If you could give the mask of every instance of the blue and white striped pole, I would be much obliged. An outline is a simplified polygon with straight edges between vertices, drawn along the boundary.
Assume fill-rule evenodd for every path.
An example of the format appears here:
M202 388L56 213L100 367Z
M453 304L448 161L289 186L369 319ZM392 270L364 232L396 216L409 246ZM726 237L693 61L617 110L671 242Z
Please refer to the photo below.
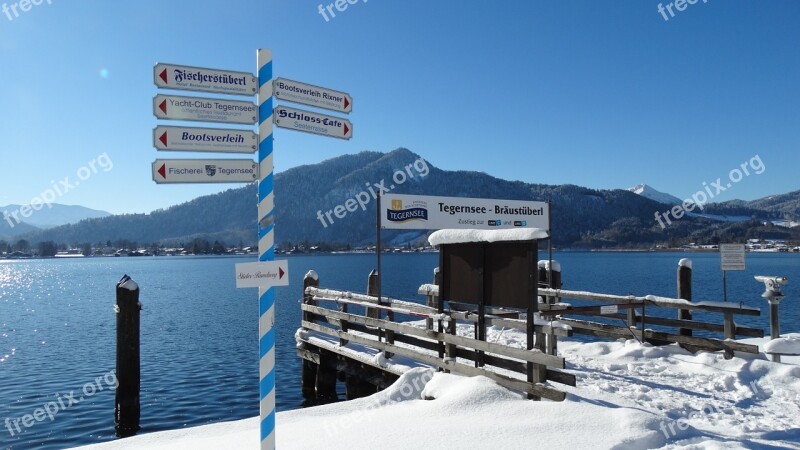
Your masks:
M272 52L266 49L258 49L257 56L259 91L258 97L259 111L259 146L258 153L259 165L258 204L258 241L259 261L272 261L274 257L274 229L275 219L274 215L273 168L273 123ZM263 288L259 289L259 340L260 432L261 450L275 450L275 332L274 328L275 314L275 302L274 287Z

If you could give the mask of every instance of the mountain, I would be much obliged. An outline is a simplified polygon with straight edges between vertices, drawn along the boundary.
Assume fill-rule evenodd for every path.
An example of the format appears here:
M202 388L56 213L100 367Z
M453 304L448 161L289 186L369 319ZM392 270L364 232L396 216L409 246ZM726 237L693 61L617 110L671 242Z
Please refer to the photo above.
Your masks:
M12 218L10 222L7 220L0 220L0 240L4 240L8 241L23 235L34 233L38 228L23 222L18 224ZM5 248L0 248L0 252L5 251Z
M670 205L678 205L682 204L682 200L672 195L665 193L659 191L646 184L640 184L627 190L660 203Z
M746 205L706 204L706 213L746 216L747 220L739 222L721 222L701 217L684 218L663 229L655 222L654 213L668 210L664 204L627 190L596 190L573 185L549 185L503 180L481 172L443 170L432 165L413 152L402 148L387 153L369 152L340 156L315 164L296 167L275 175L276 244L284 248L305 242L349 245L372 245L375 239L375 201L372 194L382 186L394 193L522 200L552 200L553 241L557 246L579 248L618 247L639 247L668 242L672 245L684 242L723 241L731 237L768 237L800 239L800 227L795 231L761 223L760 219L784 214L778 210L752 208ZM218 240L230 245L254 245L256 241L256 186L251 184L146 214L127 214L94 219L29 233L26 237L33 243L50 240L71 245L123 240L141 244L188 245L193 239ZM422 230L383 230L382 239L395 245L422 241L429 232ZM775 203L775 208L782 208L800 198L799 191Z
M15 227L23 223L30 225L34 227L43 229L56 227L62 225L79 222L84 219L108 217L112 214L105 211L96 210L76 205L65 205L53 203L49 207L46 205L39 210L31 210L28 217L23 217L19 212L22 205L14 205L0 206L0 214L4 218L8 217L3 213L11 215L16 212L18 214L9 218ZM15 219L18 218L19 222Z

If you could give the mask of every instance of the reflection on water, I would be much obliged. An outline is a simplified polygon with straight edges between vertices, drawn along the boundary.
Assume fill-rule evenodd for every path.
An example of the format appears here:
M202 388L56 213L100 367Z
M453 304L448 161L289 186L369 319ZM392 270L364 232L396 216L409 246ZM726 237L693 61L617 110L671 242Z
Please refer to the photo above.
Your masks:
M102 258L0 261L0 422L33 413L39 407L102 376L115 367L115 284L126 272L141 286L142 424L142 433L258 416L258 306L256 289L235 289L234 263L253 260L239 257L144 257L140 258ZM563 267L564 288L623 294L675 296L677 260L687 256L694 260L694 294L696 299L720 301L723 293L718 254L635 253L564 253L555 255ZM289 256L291 286L276 289L277 377L277 404L279 411L300 407L299 360L295 353L294 333L300 322L300 302L303 276L311 268L319 274L322 287L361 292L366 290L368 273L376 266L374 255ZM103 391L45 421L39 422L15 435L0 427L0 447L18 449L36 448L54 449L114 439L113 392ZM763 308L763 284L752 279L755 274L789 276L784 305L796 305L800 300L800 255L748 254L748 272L728 274L731 300ZM384 258L383 293L398 298L424 300L416 292L419 285L431 281L438 254L387 254ZM800 307L781 307L783 331L800 331ZM768 329L768 315L754 318L742 317L739 323Z

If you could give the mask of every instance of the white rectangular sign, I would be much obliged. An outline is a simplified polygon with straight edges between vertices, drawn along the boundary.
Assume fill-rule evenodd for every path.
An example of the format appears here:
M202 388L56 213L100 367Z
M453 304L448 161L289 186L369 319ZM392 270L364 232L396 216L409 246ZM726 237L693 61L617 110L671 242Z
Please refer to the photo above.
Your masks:
M352 123L346 119L280 106L274 108L273 117L274 123L279 127L341 139L350 139L352 136Z
M256 123L258 115L258 108L253 102L225 100L210 98L176 96L160 94L154 97L153 107L155 116L159 119L230 123L246 124L251 125Z
M293 102L349 114L352 110L352 97L346 93L283 78L276 78L273 82L273 91L276 98L280 100Z
M157 159L152 165L152 180L159 184L186 183L237 183L258 181L259 167L257 163L248 159L241 160L237 159L212 159L202 160L180 159Z
M289 285L288 268L288 260L277 260L268 262L240 263L235 265L236 271L236 288L260 287L283 286Z
M393 229L492 229L537 228L549 232L549 205L545 202L446 197L387 194L381 197L381 227Z
M154 66L154 83L159 88L217 93L226 94L251 96L256 94L258 86L257 79L253 74L248 73L169 64L159 63Z
M616 314L618 311L618 306L616 305L605 305L600 307L600 311L601 315Z
M253 153L257 150L258 144L257 134L252 131L244 130L205 128L166 126L159 126L154 129L153 136L153 143L158 150L167 151L188 151L211 152L240 153Z
M745 244L719 244L721 263L721 271L745 271L746 267Z

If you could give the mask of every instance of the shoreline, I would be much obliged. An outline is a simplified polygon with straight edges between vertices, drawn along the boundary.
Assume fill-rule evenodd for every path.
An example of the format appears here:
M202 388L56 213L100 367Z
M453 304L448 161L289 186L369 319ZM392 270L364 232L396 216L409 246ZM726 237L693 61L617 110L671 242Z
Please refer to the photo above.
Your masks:
M217 258L258 257L254 252L249 254L205 254L171 255L124 256L106 255L76 256L67 257L61 256L45 256L15 257L9 258L0 256L0 262L35 260L77 260L115 258L189 258L197 257L202 258ZM691 248L631 249L620 248L584 249L562 248L564 249L554 249L554 253L680 253L696 253L719 254L719 249ZM375 255L375 251L330 251L330 252L296 253L276 253L276 257L311 256L367 255ZM777 254L800 255L799 251L779 251L770 249L768 250L745 250L749 254ZM427 250L425 251L405 251L399 252L387 251L383 254L438 254L438 251ZM547 254L547 249L540 249L539 253Z

